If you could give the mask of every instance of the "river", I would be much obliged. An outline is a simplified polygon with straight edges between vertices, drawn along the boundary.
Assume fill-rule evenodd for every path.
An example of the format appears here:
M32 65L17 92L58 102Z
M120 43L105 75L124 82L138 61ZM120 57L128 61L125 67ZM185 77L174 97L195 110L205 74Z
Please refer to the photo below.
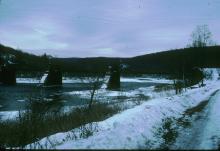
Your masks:
M28 100L32 99L43 98L48 101L52 101L58 102L63 106L72 106L83 105L87 103L89 99L83 99L78 96L69 94L66 92L89 90L88 83L83 83L78 82L74 83L64 83L61 87L51 88L39 87L37 83L19 83L14 86L6 86L0 85L0 111L13 111L22 110L26 108L27 108L27 104ZM121 89L123 89L123 91L129 91L137 89L141 87L148 87L160 84L158 83L151 82L147 81L137 82L131 80L131 82L127 81L123 82L121 82Z

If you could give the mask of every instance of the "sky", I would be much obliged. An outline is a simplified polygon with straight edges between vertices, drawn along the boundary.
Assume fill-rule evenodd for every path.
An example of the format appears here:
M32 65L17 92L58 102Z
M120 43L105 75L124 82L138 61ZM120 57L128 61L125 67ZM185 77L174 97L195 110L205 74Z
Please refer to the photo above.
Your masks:
M185 47L190 41L190 35L197 25L207 24L213 35L213 40L219 44L220 40L220 0L2 0L0 4L0 43L14 48L39 55L46 53L56 57L95 57L99 56L114 57L129 57L161 51Z

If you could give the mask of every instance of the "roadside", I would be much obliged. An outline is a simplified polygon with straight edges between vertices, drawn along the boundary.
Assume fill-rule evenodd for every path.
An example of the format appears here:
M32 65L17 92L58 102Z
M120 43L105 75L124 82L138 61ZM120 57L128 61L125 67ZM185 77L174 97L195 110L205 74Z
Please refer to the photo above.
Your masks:
M204 87L192 89L187 89L187 91L180 95L175 95L171 97L166 97L150 100L134 108L126 110L107 119L101 122L96 122L97 127L97 131L93 133L93 135L87 138L80 138L68 139L67 136L70 135L70 132L60 133L53 135L41 140L37 143L41 144L40 149L43 145L45 149L45 143L48 144L48 140L48 139L58 143L52 146L47 146L46 148L65 149L155 149L160 148L164 141L163 137L159 137L155 135L157 132L159 127L161 127L167 119L171 119L166 122L165 127L170 127L172 128L171 124L173 119L178 119L182 117L184 112L188 111L190 113L188 109L193 109L191 108L198 106L202 102L209 99L209 98L215 91L219 89L220 83L217 79L218 79L218 72L214 69L210 69L213 73L212 79L205 81L206 86ZM78 131L75 129L71 131ZM28 145L27 148L31 148Z
M159 148L164 149L188 149L186 150L195 149L218 149L220 144L220 134L218 131L220 130L218 117L219 119L218 113L219 112L215 111L215 114L212 114L215 107L219 108L220 92L218 89L217 91L216 91L210 95L209 99L203 101L196 106L188 109L184 112L180 118L169 118L165 119L161 127L159 127L157 132L156 133L157 137L161 137L163 138L163 142L160 146ZM208 119L213 119L213 116L216 120L212 121ZM218 118L216 116L217 114Z

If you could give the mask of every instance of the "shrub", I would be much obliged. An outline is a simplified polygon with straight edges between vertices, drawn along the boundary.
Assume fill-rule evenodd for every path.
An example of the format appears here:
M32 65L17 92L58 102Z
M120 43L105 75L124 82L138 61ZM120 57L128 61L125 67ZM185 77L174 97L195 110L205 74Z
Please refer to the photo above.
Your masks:
M110 107L106 104L94 103L91 109L89 109L86 107L76 108L70 112L66 113L60 112L51 112L45 109L46 105L43 102L32 102L30 109L25 112L19 112L19 117L15 120L0 121L0 147L23 147L26 145L39 140L44 137L51 135L58 132L64 132L79 127L88 123L95 122L102 120L118 112L118 107ZM83 137L88 136L93 134L89 129L83 129L84 133L83 132ZM38 105L40 103L42 107L40 112L37 112L33 104Z

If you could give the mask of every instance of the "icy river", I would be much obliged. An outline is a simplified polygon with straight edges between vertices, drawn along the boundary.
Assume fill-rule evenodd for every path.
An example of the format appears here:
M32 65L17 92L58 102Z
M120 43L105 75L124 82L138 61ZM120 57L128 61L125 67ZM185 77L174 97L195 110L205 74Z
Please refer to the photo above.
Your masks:
M35 79L17 79L17 85L13 86L6 86L0 85L0 111L16 111L25 109L27 106L27 100L40 98L44 98L47 101L56 102L56 105L61 106L72 106L83 105L87 103L88 99L84 98L82 98L76 95L72 95L71 92L82 92L88 90L89 90L88 83L81 83L78 79L78 81L73 79L71 80L63 80L63 84L62 87L52 88L38 87L39 82ZM144 78L121 78L121 89L124 91L132 91L142 87L149 87L161 84L161 80L159 83L156 79ZM162 83L164 82L165 83L169 81L162 81Z

